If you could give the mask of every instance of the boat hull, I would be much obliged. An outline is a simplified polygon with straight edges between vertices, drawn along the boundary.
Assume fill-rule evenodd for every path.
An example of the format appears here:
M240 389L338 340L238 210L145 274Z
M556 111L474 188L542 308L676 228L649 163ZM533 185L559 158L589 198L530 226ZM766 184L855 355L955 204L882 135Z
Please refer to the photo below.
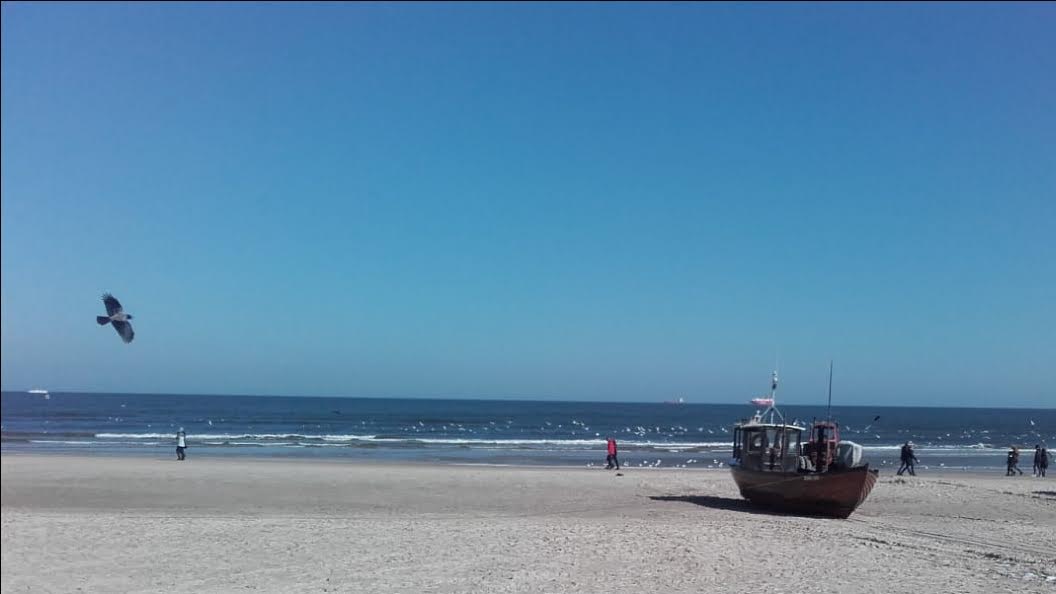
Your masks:
M731 468L734 479L743 497L753 503L785 511L823 515L846 518L864 501L876 483L878 472L866 466L822 473L788 473L751 470L738 467Z

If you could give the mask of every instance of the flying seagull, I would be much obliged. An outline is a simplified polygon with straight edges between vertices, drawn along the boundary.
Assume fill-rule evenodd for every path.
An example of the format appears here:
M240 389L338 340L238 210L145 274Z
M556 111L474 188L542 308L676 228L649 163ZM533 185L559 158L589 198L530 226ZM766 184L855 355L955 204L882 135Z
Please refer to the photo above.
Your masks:
M129 322L133 317L132 315L125 313L121 305L118 300L108 293L101 296L107 310L107 316L97 316L97 324L104 325L111 323L117 332L125 343L131 343L134 337L134 332Z

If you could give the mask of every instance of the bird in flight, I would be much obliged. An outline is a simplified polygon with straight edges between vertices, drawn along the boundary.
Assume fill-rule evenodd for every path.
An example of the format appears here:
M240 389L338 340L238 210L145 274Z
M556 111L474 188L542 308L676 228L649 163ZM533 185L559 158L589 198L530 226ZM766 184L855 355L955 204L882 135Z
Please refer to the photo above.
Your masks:
M119 301L107 292L102 297L107 312L107 316L97 316L97 323L100 325L112 324L114 328L125 343L131 343L134 337L134 332L130 322L134 316L125 313Z

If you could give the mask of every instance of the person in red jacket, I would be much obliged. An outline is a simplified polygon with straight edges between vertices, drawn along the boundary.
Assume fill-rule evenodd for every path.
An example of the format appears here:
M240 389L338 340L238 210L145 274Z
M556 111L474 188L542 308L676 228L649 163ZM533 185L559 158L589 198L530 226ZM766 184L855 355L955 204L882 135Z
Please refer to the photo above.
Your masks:
M619 470L620 468L617 456L617 447L616 440L611 437L607 437L607 464L606 469L614 469Z

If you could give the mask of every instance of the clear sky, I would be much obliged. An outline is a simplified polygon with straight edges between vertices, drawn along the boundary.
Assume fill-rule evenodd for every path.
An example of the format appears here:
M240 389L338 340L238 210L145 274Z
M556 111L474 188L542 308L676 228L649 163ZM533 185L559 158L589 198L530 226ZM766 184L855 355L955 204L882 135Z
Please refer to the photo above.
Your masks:
M1054 406L1053 363L1056 358L1056 9L1052 3L1027 5L403 4L68 4L2 3L2 386L6 389L314 395L460 397L741 402L766 390L769 371L779 359L785 403L824 402L828 360L835 359L835 395L844 404ZM136 341L130 345L94 322L108 290L135 316Z

